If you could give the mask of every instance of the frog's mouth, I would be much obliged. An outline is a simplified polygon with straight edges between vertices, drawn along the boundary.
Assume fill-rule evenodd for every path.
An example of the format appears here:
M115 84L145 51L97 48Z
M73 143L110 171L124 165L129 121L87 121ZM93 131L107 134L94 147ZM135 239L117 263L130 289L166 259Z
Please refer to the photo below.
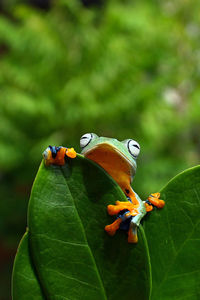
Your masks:
M133 164L120 150L116 148L112 145L108 143L102 143L98 145L96 145L92 148L84 152L84 156L90 159L98 164L104 169L118 182L120 177L128 176L131 182L131 179L135 173L136 169L136 164Z

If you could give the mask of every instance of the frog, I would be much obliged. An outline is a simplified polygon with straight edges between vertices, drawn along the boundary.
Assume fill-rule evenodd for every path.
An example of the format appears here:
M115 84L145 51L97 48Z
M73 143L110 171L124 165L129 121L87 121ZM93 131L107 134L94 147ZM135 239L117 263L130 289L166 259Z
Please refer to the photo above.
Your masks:
M107 204L107 211L110 216L115 216L115 220L104 228L108 235L114 236L118 229L122 229L128 233L128 243L136 244L138 241L138 236L137 232L141 221L147 213L151 211L155 208L164 208L165 202L160 197L160 193L152 193L144 202L133 189L131 184L136 173L137 166L137 162L136 162L140 152L140 146L138 142L132 139L126 139L120 142L118 139L106 137L100 137L94 133L87 133L82 135L80 139L81 155L97 164L107 172L120 187L126 197L126 201L122 201L116 200L115 204ZM44 152L43 154L46 165L54 164L59 165L65 165L65 157L76 158L76 152L74 148L58 147L53 147L49 146Z

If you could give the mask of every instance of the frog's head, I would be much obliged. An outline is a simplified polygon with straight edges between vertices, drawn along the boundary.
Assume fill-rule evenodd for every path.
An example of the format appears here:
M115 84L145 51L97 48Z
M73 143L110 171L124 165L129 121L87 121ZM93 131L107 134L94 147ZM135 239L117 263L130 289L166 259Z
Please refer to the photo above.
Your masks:
M82 149L82 154L86 157L94 161L106 170L115 180L119 182L119 177L122 178L128 175L130 182L135 174L137 165L136 164L136 160L138 156L140 151L140 147L138 143L131 139L127 139L123 141L119 141L116 139L104 137L99 137L93 133L87 133L82 136L80 140L80 145Z

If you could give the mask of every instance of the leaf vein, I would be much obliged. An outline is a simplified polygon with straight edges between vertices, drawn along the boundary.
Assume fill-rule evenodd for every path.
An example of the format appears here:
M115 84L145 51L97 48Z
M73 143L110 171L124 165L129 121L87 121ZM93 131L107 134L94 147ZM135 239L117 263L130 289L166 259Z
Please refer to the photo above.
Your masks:
M46 270L51 271L59 275L64 277L65 278L75 281L82 284L93 288L97 290L101 289L100 288L90 284L87 282L81 280L74 277L69 276L63 273L58 271L51 268L46 268Z
M176 251L176 256L175 254L174 258L168 268L162 281L161 282L159 288L158 286L158 290L160 290L166 279L178 255L188 240L190 240L190 238L192 235L196 227L199 225L200 221L199 219L194 226L191 232L185 240L181 245L177 252Z
M34 235L39 236L40 236L44 238L49 239L53 241L58 242L65 244L77 246L84 246L88 247L88 245L83 243L72 242L61 240L56 238L52 238L45 234L40 234L38 233Z
M200 273L200 270L197 270L193 271L180 274L174 275L169 276L170 279L176 278L184 276L191 275L196 273Z

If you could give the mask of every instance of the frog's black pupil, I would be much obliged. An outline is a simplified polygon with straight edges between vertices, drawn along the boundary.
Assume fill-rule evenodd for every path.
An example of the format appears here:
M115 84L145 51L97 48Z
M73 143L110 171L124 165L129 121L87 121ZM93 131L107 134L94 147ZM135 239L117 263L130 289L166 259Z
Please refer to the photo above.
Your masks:
M129 190L127 189L125 189L125 191L128 195L129 194Z

